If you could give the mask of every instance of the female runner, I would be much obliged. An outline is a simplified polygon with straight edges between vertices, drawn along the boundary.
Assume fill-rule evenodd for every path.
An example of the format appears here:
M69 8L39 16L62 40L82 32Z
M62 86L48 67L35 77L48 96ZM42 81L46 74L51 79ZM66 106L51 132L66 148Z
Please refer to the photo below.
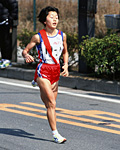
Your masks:
M42 9L38 17L40 22L44 25L46 33L52 49L52 54L55 59L56 59L57 63L56 65L52 58L49 54L45 47L44 42L40 33L34 35L31 40L30 42L23 51L22 54L24 58L25 58L27 63L33 62L34 58L30 55L29 56L29 52L36 44L36 46L38 53L40 62L37 67L36 70L35 80L40 88L40 92L41 98L47 109L47 115L48 121L52 131L53 139L55 142L60 143L64 143L66 140L66 138L62 137L59 133L56 126L56 114L55 110L56 106L56 101L58 90L58 83L60 75L60 68L59 59L61 55L62 54L63 54L63 58L64 64L62 67L63 70L62 75L64 76L68 76L68 55L66 39L66 34L61 31L57 29L57 27L59 20L59 11L58 9L54 7L49 6L47 7Z

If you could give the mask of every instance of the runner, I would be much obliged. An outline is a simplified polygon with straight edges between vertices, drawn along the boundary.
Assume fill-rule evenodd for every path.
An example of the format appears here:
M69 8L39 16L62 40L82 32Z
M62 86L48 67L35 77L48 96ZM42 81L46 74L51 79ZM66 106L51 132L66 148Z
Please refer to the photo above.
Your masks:
M24 58L25 58L27 63L33 62L34 58L30 55L29 56L29 52L36 44L36 46L38 53L40 62L37 67L36 70L34 79L37 83L40 89L40 92L41 98L47 109L47 115L48 121L52 131L53 139L55 142L60 143L64 143L66 140L66 138L62 137L59 133L56 126L56 114L55 110L56 106L56 100L58 92L58 83L60 75L60 65L59 61L61 54L63 54L63 58L64 64L62 67L63 70L62 75L64 76L68 76L68 55L66 39L66 34L61 31L57 29L57 27L59 20L59 11L58 9L54 7L49 6L47 7L42 9L38 17L39 21L43 24L45 28L42 31L43 33L47 35L47 39L49 40L50 46L52 50L52 53L48 52L48 47L46 51L46 43L44 40L44 35L42 35L41 31L39 33L34 35L31 40L30 42L23 51L22 54Z

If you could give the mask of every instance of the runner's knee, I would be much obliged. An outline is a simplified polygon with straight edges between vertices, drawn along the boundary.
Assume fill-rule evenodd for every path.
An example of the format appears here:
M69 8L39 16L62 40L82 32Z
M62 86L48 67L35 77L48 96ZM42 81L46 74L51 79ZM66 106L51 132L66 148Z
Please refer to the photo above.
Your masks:
M47 105L46 106L47 110L49 108L55 109L56 107L56 101L55 100L53 101L49 101Z

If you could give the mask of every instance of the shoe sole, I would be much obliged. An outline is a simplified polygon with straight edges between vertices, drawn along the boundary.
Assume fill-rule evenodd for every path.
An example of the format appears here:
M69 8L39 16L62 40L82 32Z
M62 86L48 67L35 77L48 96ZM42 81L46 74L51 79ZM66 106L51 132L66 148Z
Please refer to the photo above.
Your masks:
M13 65L7 65L3 67L0 67L0 69L4 69L12 66Z
M53 140L55 143L62 144L66 142L68 140L66 139L65 139L61 142L57 142L54 140Z
M64 139L60 144L62 144L66 142L68 140Z

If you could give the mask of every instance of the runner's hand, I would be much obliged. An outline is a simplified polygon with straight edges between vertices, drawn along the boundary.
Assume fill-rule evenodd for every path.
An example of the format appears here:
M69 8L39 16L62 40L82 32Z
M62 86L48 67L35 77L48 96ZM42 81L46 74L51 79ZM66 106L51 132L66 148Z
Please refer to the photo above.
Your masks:
M68 68L68 64L65 64L62 66L63 72L60 74L64 76L68 76L69 75Z
M26 63L29 63L34 62L34 58L30 55L28 53L25 57L26 61Z

